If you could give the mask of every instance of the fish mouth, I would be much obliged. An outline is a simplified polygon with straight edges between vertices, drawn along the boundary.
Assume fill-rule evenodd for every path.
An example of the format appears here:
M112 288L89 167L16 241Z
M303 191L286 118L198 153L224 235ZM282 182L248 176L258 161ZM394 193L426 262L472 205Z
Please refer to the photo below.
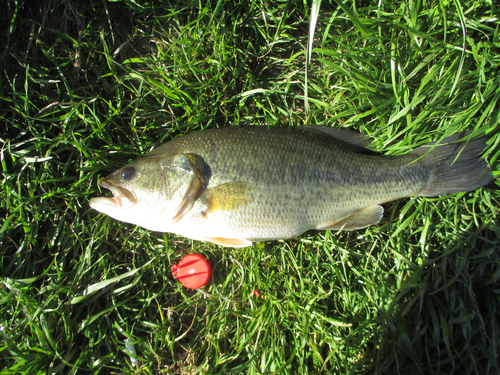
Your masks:
M132 192L122 187L114 185L103 177L99 179L98 183L102 187L110 190L114 197L104 197L92 198L89 203L92 208L97 209L102 205L107 206L111 206L117 208L125 209L132 208L136 203L135 197Z

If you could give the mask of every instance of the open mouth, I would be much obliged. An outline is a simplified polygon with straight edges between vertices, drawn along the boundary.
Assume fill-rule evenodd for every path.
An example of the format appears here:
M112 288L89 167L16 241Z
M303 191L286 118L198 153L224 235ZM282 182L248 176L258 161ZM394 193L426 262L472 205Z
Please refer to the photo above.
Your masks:
M125 209L133 207L136 203L136 200L133 194L128 190L122 187L114 185L104 178L100 178L98 182L100 186L110 190L114 197L104 197L92 198L89 203L92 208L97 209L102 205Z

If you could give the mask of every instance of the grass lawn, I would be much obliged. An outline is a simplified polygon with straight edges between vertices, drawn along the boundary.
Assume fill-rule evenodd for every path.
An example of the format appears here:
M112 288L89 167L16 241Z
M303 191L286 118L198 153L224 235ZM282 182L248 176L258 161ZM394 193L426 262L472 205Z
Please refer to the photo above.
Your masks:
M0 374L88 373L205 374L358 374L500 374L500 192L499 188L500 6L494 1L475 0L319 2L306 86L306 60L312 3L293 0L206 1L6 0L0 6L0 136L1 152L0 243ZM273 127L297 126L306 123L349 128L372 136L376 148L389 155L400 155L426 142L466 130L488 137L486 153L495 178L490 184L476 191L433 198L413 198L387 203L381 224L354 232L308 232L293 240L260 243L245 249L223 248L169 234L156 233L111 219L88 208L89 198L110 193L99 188L97 180L175 136L214 127L250 124ZM205 254L215 267L213 277L202 293L185 289L171 275L170 268L188 253ZM135 345L134 361L124 343L127 338ZM250 296L256 288L261 296Z

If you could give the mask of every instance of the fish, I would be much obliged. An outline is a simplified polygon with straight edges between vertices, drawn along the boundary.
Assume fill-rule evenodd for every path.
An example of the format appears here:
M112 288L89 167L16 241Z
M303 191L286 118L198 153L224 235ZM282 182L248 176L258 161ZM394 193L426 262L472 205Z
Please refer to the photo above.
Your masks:
M113 197L96 197L89 200L90 207L117 220L137 225L152 231L173 233L190 239L209 242L226 247L246 247L255 242L292 239L309 230L357 230L379 223L384 213L382 204L398 199L417 196L430 197L476 190L489 183L493 177L489 164L481 156L486 146L486 138L482 136L473 138L467 133L457 133L437 142L424 144L403 155L388 156L371 149L368 136L345 129L322 126L301 126L285 128L269 128L261 126L213 128L178 136L104 178L99 178L99 185L111 191Z

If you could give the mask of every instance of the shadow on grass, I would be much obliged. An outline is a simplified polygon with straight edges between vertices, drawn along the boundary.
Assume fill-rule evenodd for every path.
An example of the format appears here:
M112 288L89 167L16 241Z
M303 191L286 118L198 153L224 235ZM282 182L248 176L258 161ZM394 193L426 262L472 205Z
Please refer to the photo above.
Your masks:
M432 253L418 264L411 264L411 272L402 282L386 310L373 319L373 323L380 327L369 340L367 354L355 364L350 372L355 373L359 370L367 370L374 373L425 374L495 374L499 372L498 361L499 344L495 338L500 328L497 317L500 309L500 302L498 284L500 265L498 246L498 226L495 221L475 231L464 231L458 236L454 235L449 243L441 247L445 251Z

